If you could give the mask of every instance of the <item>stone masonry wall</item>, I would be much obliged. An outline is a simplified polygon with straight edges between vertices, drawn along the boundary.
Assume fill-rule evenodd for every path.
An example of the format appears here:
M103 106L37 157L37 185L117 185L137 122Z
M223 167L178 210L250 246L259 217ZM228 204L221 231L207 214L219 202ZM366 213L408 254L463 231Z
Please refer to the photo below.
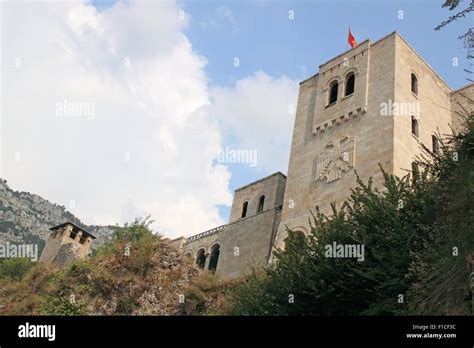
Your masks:
M451 104L451 110L452 124L454 129L459 132L460 130L464 129L464 121L463 119L464 115L469 114L474 112L474 83L470 84L452 92L450 100Z
M380 105L390 99L394 100L395 48L396 34L392 34L375 43L367 41L320 66L319 74L301 83L294 129L282 216L275 247L283 248L287 234L284 226L307 233L311 216L317 206L322 213L330 214L330 203L335 202L339 208L350 193L350 189L356 185L355 169L364 182L373 177L375 185L380 185L382 180L379 164L391 173L393 166L393 119L388 117L380 117ZM327 182L326 178L318 179L318 164L321 160L321 156L328 153L339 156L338 162L344 170L338 180ZM333 79L339 79L339 91L338 100L335 105L327 105L327 97L329 85ZM354 94L346 97L342 94L344 90L345 76L350 72L355 72L356 77ZM354 149L347 156L353 160L352 167L342 161L341 141L344 145L344 139L354 141ZM334 167L333 172L338 172Z
M243 203L247 201L248 203L247 212L247 216L255 215L257 212L259 198L263 195L265 196L264 210L278 206L282 204L286 181L286 177L282 173L278 172L245 186L235 190L233 202L231 210L230 222L238 221L241 217Z
M271 252L281 215L281 207L285 190L286 177L278 172L236 190L231 211L230 223L228 224L189 238L184 241L180 239L173 240L172 244L182 250L184 255L196 260L199 249L204 249L207 259L204 269L208 269L212 247L217 244L221 247L216 272L219 276L232 278L249 272L253 267L267 263ZM265 196L263 211L259 213L257 211L259 198L263 195ZM248 201L247 216L242 219L242 204Z
M212 248L215 244L219 244L220 248L220 253L216 271L216 275L226 278L233 278L250 272L252 268L266 264L268 260L272 246L275 233L280 220L281 209L276 208L272 208L259 214L244 218L238 221L224 226L214 233L198 239L187 242L184 246L183 250L183 254L190 257L195 260L200 249L204 249L207 255L207 259L205 269L207 269L209 264L209 257Z
M452 122L450 108L450 97L451 89L407 43L400 36L396 34L395 69L395 100L399 105L411 103L419 103L419 112L412 112L401 115L394 116L395 125L394 140L394 174L404 177L411 169L411 164L422 152L420 144L424 144L427 148L432 149L432 135L438 132L442 135L451 133L449 126ZM411 131L411 115L415 115L418 120L419 136L414 136ZM418 96L411 92L411 76L412 72L417 76L418 84Z
M83 231L79 231L74 239L70 239L70 234L73 228L73 226L69 224L58 230L52 231L47 241L42 253L39 261L49 263L58 263L54 260L59 260L58 265L62 266L70 262L72 259L81 258L81 259L86 258L87 254L91 248L92 240L90 236L88 236L83 244L78 243ZM71 260L65 260L70 258Z

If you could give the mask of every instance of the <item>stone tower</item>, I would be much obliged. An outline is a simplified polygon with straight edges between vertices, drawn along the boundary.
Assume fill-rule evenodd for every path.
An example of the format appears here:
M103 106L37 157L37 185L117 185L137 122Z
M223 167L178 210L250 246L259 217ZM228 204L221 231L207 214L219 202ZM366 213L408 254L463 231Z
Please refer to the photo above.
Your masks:
M274 240L280 220L286 177L282 173L278 172L249 184L235 190L229 223L187 238L181 237L170 242L187 257L192 258L201 269L211 271L220 276L232 278L248 272L254 267L264 265L268 262L272 249Z
M460 92L473 98L474 84L454 92L423 59L398 33L394 32L376 42L368 40L319 66L319 73L300 83L299 93L281 221L275 243L275 247L283 248L287 233L284 226L308 234L311 212L319 211L326 214L331 213L330 203L335 203L339 209L356 183L356 172L365 183L371 176L376 187L382 187L383 177L379 165L387 172L400 176L406 175L417 155L421 153L421 143L431 150L437 147L436 133L451 134L450 125L460 127L460 122L453 104L461 99Z
M65 222L63 224L50 228L51 233L46 243L39 261L47 263L53 263L62 267L67 265L77 259L85 259L90 249L93 241L96 237L70 222Z

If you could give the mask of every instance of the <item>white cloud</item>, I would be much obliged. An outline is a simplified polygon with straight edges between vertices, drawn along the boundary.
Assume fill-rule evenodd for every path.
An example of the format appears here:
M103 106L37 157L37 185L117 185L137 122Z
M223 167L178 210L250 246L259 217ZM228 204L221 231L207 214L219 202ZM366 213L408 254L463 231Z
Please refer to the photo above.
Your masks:
M222 21L227 22L231 25L233 33L238 31L238 26L236 21L231 10L228 7L224 6L219 6L216 11L217 15Z
M203 69L207 61L193 52L191 44L183 33L186 22L179 19L177 6L171 2L123 2L98 13L94 7L79 1L72 2L18 3L2 3L2 71L3 171L2 175L16 189L34 192L62 205L74 199L76 208L70 209L86 222L102 224L129 221L138 215L151 214L156 221L155 229L172 237L197 233L225 222L219 217L217 204L231 204L231 195L228 189L230 174L226 167L212 164L220 147L221 137L217 123L201 110L209 104L206 78ZM95 117L56 115L56 104L66 102L94 105ZM21 153L21 162L14 161L16 152ZM15 67L15 57L20 57L21 66Z
M156 223L154 229L171 237L198 233L226 222L219 216L218 205L230 205L232 198L229 188L230 173L226 166L213 164L222 146L258 150L258 169L264 174L278 170L286 171L294 116L288 112L291 104L295 107L297 84L286 77L274 78L262 72L241 80L232 87L216 87L209 91L204 69L206 59L196 54L183 32L188 22L179 19L179 10L173 2L156 1L122 2L100 12L86 2L77 0L66 2L43 2L1 3L2 108L1 112L3 168L0 173L14 189L34 192L54 202L65 205L87 224L114 224L132 220L136 217L151 214ZM93 106L94 115L61 116L56 114L57 103ZM21 155L21 161L14 160L17 153ZM67 206L72 199L75 207Z
M225 145L233 148L245 150L252 149L257 150L257 168L262 175L278 171L287 172L288 162L297 96L297 82L286 77L274 78L263 72L259 71L253 75L240 80L232 87L216 87L211 92L213 102L209 109L209 113L219 121L224 134L224 140L234 139L230 143Z
M234 34L238 32L239 28L237 22L234 17L232 10L226 6L218 6L211 17L210 15L207 19L200 22L199 25L203 30L211 30L218 31L222 32L222 30L229 29Z

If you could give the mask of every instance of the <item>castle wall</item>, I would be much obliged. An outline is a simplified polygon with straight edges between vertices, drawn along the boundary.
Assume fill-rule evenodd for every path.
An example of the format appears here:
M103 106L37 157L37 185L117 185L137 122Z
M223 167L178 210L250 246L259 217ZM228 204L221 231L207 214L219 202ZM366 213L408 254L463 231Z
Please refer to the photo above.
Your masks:
M286 235L285 226L307 233L309 229L309 220L317 205L321 213L331 213L330 202L336 202L339 208L350 192L356 184L355 169L363 181L374 178L374 184L380 186L383 178L379 168L379 163L390 173L393 169L393 143L394 123L393 118L380 116L381 104L394 99L395 69L395 33L373 44L368 41L320 66L320 72L315 76L301 83L298 100L282 216L275 247L283 248ZM337 163L343 169L339 179L321 177L319 168L321 159L325 154L337 154ZM327 106L330 83L335 79L339 80L339 92L337 104ZM354 72L356 77L354 94L344 98L345 77L348 72ZM345 151L345 144L352 141L354 149ZM347 159L343 160L342 151ZM337 167L331 171L337 173Z
M198 239L188 241L184 246L183 254L196 260L197 254L200 249L204 249L207 255L207 259L205 269L208 269L209 261L209 257L212 248L215 244L219 244L220 248L220 253L216 271L216 275L227 278L237 277L250 272L253 267L257 267L267 263L272 248L273 240L277 227L280 221L281 210L278 208L271 208L260 213L237 221L224 226L215 232Z
M65 228L60 230L52 231L48 238L39 260L40 262L44 262L51 263L58 252L63 241L64 237L66 233Z
M69 265L74 262L78 258L79 250L79 245L74 243L67 243L65 244L61 244L59 248L52 261L52 263L60 267L65 267Z
M458 132L463 130L465 128L465 124L464 115L474 113L474 85L472 83L458 90L452 92L450 100L451 104L451 115L453 128Z
M405 176L411 168L411 163L422 153L421 144L432 150L432 135L436 133L445 134L452 133L449 126L452 122L452 116L450 110L450 103L451 89L446 84L400 36L396 34L395 69L395 101L400 105L419 103L419 110L415 112L410 112L394 116L395 125L394 140L394 175ZM418 117L419 129L419 137L414 136L411 131L411 115ZM417 76L418 84L418 96L411 92L411 76L412 72Z

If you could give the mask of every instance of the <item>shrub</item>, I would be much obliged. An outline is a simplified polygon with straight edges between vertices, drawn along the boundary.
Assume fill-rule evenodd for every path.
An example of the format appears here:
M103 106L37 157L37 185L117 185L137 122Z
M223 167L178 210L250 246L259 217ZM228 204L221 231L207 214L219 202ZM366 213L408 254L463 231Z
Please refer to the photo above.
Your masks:
M0 278L8 279L13 280L18 280L22 279L26 272L34 266L36 262L32 262L29 258L12 258L8 259L0 259Z

